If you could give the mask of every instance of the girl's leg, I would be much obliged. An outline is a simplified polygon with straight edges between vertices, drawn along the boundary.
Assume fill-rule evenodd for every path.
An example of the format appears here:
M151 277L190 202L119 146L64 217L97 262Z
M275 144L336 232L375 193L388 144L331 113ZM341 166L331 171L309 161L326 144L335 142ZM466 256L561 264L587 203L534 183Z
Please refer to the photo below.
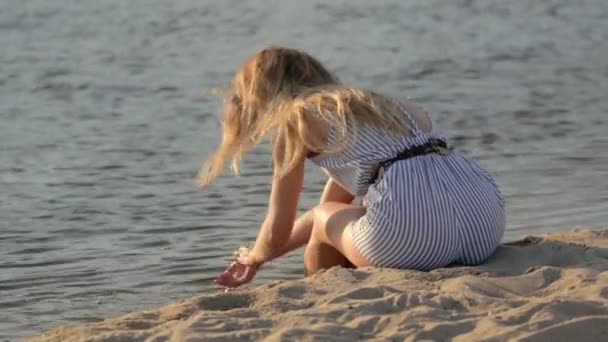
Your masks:
M354 246L350 229L350 225L364 215L366 211L365 207L348 204L333 202L328 202L318 206L313 209L313 230L305 252L305 264L307 275L311 275L322 269L327 269L336 266L348 267L351 264L357 267L361 267L370 266L370 264L358 251Z
M273 260L301 247L305 245L309 242L312 233L314 216L313 213L313 209L309 210L296 220L291 234L285 246L272 257ZM354 197L330 178L326 183L325 187L320 199L320 205L329 202L352 203Z
M306 212L296 220L290 236L284 247L274 255L272 259L278 258L307 244L310 239L311 234L313 227L313 210L311 209Z

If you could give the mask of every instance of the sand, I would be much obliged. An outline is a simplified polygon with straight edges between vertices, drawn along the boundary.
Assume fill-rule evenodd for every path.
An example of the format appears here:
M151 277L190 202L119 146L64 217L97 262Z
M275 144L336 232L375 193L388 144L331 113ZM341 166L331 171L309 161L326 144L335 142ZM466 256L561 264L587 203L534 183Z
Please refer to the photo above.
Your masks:
M350 341L366 340L387 341L575 341L608 341L608 231L576 230L569 233L558 233L526 238L516 242L504 244L485 265L474 267L451 267L428 272L404 271L384 269L367 269L349 270L336 267L306 279L272 283L255 289L196 297L154 310L139 312L82 327L58 329L27 341L104 341L108 342L151 341Z

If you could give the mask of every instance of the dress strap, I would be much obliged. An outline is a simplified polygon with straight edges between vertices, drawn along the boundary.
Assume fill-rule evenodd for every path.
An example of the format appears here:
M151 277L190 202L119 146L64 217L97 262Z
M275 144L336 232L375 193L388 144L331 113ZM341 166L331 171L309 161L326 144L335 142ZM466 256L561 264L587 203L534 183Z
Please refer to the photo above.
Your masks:
M433 153L444 156L450 154L452 149L444 139L431 138L424 144L412 147L402 151L393 157L379 163L372 173L369 184L375 183L377 179L382 177L386 169L391 166L394 162Z

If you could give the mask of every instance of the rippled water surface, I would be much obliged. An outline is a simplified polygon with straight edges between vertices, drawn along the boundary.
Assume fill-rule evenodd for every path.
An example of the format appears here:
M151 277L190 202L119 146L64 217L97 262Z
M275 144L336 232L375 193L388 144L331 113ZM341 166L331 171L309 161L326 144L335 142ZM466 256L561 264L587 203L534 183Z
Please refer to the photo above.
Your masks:
M344 1L63 0L0 0L0 340L30 335L60 325L93 321L125 312L157 306L197 294L214 291L211 280L223 267L225 258L242 243L253 239L264 215L269 187L269 158L263 146L247 158L241 178L222 177L212 189L200 191L191 180L218 140L218 99L210 95L212 89L226 84L238 64L251 53L269 42L307 49L338 73L342 80L420 101L448 133L456 147L494 173L507 198L509 226L505 239L582 226L603 227L608 215L608 2L603 0L475 1ZM256 283L302 275L301 254L295 254L263 271ZM314 205L324 180L320 172L309 166L301 209Z

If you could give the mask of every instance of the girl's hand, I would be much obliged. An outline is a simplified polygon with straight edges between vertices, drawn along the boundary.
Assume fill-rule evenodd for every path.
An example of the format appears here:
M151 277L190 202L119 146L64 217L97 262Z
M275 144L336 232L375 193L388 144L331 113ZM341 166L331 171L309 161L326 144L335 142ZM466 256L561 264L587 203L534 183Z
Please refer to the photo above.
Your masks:
M257 270L261 265L261 263L256 262L253 257L249 256L247 252L241 251L241 256L238 257L236 261L232 262L230 266L222 273L217 277L216 282L221 286L232 288L238 287L251 281L255 277Z

